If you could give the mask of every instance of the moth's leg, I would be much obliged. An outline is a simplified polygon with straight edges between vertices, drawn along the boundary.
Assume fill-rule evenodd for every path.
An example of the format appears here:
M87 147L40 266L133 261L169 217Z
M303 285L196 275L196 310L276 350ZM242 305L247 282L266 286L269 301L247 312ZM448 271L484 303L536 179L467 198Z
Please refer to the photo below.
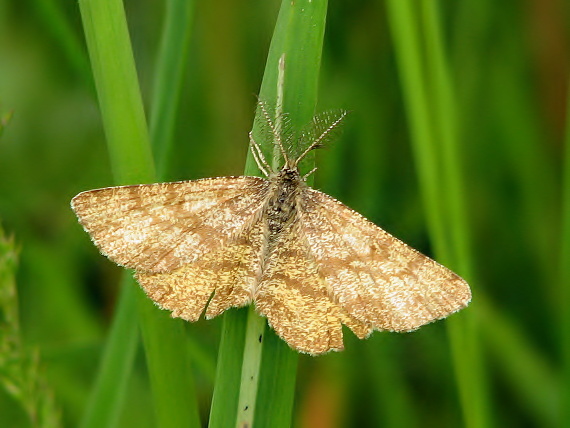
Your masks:
M268 170L271 170L271 168L267 162L258 144L253 138L251 131L249 134L250 144L250 149L257 165L260 171L267 177L269 177Z

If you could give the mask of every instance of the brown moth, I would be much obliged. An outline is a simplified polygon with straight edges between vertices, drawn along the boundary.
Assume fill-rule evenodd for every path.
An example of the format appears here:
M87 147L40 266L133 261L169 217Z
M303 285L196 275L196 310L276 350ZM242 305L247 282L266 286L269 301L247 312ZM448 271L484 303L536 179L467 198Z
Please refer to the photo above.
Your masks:
M150 298L174 316L195 322L205 310L205 318L212 318L232 307L239 307L254 303L258 313L266 317L279 336L296 350L314 355L343 349L342 323L346 325L360 338L365 338L374 330L407 332L464 308L472 298L469 287L462 278L389 234L335 199L308 186L297 168L302 158L329 138L346 113L316 119L309 146L293 160L287 153L279 126L271 119L264 105L260 103L262 114L284 164L280 170L272 169L250 133L251 150L260 170L267 178L248 176L210 178L201 180L113 187L83 192L74 197L71 204L81 223L101 252L117 264L135 270L135 276Z

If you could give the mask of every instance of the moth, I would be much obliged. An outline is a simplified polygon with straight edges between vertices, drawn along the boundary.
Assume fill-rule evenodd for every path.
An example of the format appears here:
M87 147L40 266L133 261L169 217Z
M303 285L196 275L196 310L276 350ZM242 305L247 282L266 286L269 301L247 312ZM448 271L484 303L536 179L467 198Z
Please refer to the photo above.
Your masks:
M343 323L360 338L365 338L375 330L407 332L464 308L472 297L466 282L455 273L400 241L340 202L306 184L307 175L300 175L299 164L309 153L329 139L345 116L346 112L316 117L310 131L299 139L308 146L296 157L289 155L282 128L261 102L262 117L283 163L282 168L272 168L250 132L250 149L264 178L252 176L219 177L190 181L112 187L82 192L73 198L71 205L82 225L101 252L115 263L135 271L135 277L150 298L173 316L196 322L204 311L208 320L230 308L254 304L258 313L266 318L278 335L296 350L313 355L343 349Z

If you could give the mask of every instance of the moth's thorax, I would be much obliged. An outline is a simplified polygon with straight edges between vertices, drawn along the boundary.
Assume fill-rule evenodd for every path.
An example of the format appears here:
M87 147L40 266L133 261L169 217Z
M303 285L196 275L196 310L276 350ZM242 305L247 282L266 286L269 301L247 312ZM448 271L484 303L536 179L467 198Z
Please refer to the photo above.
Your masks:
M298 169L285 166L274 175L270 177L271 186L265 209L269 232L270 239L276 237L290 222L294 220L296 213L296 199L300 190L304 184L299 173Z

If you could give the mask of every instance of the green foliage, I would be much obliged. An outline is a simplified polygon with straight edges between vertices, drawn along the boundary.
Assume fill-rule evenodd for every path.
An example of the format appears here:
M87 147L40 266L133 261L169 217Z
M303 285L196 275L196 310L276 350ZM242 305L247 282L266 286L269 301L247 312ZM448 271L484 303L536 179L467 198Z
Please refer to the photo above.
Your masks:
M171 320L166 313L157 311L141 291L134 292L136 286L129 273L123 273L125 278L121 298L93 397L83 422L84 427L114 426L117 416L117 412L125 394L124 385L132 365L132 357L136 344L136 315L132 307L136 298L139 302L138 317L144 340L146 361L148 366L158 424L163 427L199 426L199 421L189 357L184 346L186 339L182 320ZM82 0L80 5L88 47L114 175L118 185L154 181L155 177L147 127L122 2L118 1ZM168 127L168 116L174 114L176 108L169 108L164 114L158 107L154 114L160 117L157 122L163 129ZM175 32L165 38L165 49L169 46L168 39L179 34ZM161 78L169 77L159 72Z
M230 325L241 319L241 329L233 334L244 339L244 346L237 346L224 336L220 348L218 374L215 387L210 423L210 427L242 426L290 427L295 386L298 355L266 327L266 320L257 315L251 307L246 320L228 312L224 317L224 332L230 331ZM292 2L283 0L271 44L259 97L262 102L275 107L273 114L277 123L285 112L294 129L299 131L301 123L310 121L317 101L317 91L327 4L326 0ZM260 127L263 121L255 121L252 132L266 154L274 149L272 139L263 139ZM246 162L245 175L253 175L259 172L251 153ZM235 371L235 363L241 361L241 375L238 379ZM239 386L239 395L232 390ZM306 95L300 99L300 92Z
M410 121L414 155L420 180L420 185L428 220L428 227L433 240L435 257L470 281L475 292L478 288L473 271L467 222L462 160L459 153L457 110L453 84L443 49L437 3L422 1L416 4L394 0L387 1L392 33L396 42L395 49L401 72L405 104ZM482 365L482 353L475 318L478 306L470 311L465 311L447 322L465 425L471 427L484 427L488 425L488 397Z
M257 318L246 309L232 310L218 320L182 323L157 310L132 283L120 279L121 271L96 252L67 205L78 191L116 184L154 181L154 154L160 179L180 180L223 175L258 172L246 151L258 95L271 106L277 101L277 60L286 51L291 74L285 77L283 107L295 127L303 127L317 111L342 108L352 111L338 140L316 153L316 187L340 199L398 237L460 272L473 284L473 301L467 310L408 335L376 332L364 342L345 331L345 351L315 358L294 353L261 321L266 336L258 360L254 426L379 426L392 427L437 426L558 426L570 400L570 337L568 269L570 163L567 159L570 123L564 109L567 80L567 15L548 1L538 14L526 3L473 0L454 2L403 0L348 2L282 2L259 2L253 7L237 2L127 2L124 15L120 1L65 1L0 2L0 220L21 247L16 279L19 302L2 287L0 416L5 426L201 426L234 426L240 393L243 356L247 353L247 325ZM44 424L33 421L33 414L46 416Z
M27 348L23 339L19 319L17 289L15 279L18 255L13 238L6 237L4 230L0 226L0 386L17 405L13 411L14 418L18 418L18 410L26 415L21 422L35 427L56 428L61 426L60 413L55 403L53 393L46 381L40 366L38 351Z

